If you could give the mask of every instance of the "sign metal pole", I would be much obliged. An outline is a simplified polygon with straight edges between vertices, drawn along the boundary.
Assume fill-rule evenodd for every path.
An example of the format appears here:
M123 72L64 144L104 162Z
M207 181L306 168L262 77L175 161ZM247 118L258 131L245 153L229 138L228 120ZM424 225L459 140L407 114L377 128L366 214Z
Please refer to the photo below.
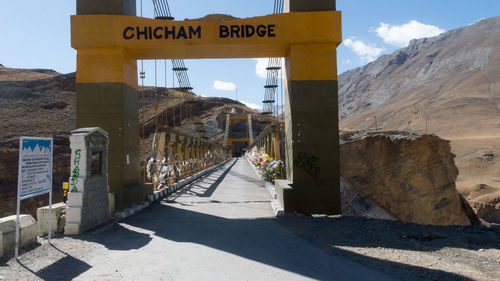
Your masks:
M49 207L48 234L48 243L50 244L52 228L52 188L53 190L52 186L53 180L52 181L53 173L53 153L54 149L53 142L53 138L50 139L51 152L50 159L51 159L50 164L49 172L50 176L50 180L51 179L49 183L50 184L49 197Z
M15 257L16 261L18 258L19 238L19 225L20 209L20 205L21 183L22 177L21 170L22 172L22 167L21 162L22 164L21 158L19 158L18 169L18 187L17 198L16 219L16 227L15 248ZM21 153L23 137L20 138L19 147L19 157L21 157Z
M19 255L20 237L20 206L23 199L34 197L47 193L49 193L49 215L48 238L49 244L51 237L51 221L52 199L52 187L53 155L53 138L20 137L19 150L18 183L17 201L16 222L15 253L15 259L17 260ZM50 154L49 159L45 158L45 163L48 164L46 172L33 169L33 162L37 160L42 161L48 148L50 150ZM25 185L23 185L23 176L29 176L26 180ZM35 182L40 177L47 180ZM49 148L44 143L44 142L50 142ZM38 184L44 182L48 185L45 186ZM25 149L24 142L29 143ZM31 157L35 156L39 158L34 160Z

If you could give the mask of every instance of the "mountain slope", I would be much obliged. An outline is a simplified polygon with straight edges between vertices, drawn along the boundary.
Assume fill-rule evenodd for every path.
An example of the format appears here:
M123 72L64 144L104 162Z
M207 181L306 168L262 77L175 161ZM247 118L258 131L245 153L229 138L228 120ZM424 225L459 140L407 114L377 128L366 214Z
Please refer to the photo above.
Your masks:
M430 120L430 131L445 136L491 135L491 128L499 129L498 125L500 108L500 17L484 20L476 24L444 33L436 37L410 41L410 46L398 50L390 55L386 55L367 65L341 74L339 78L339 103L341 126L345 128L366 128L373 127L377 116L378 126L387 129L402 129L425 132L425 119Z
M487 212L481 216L491 221L500 222L500 134L500 16L480 21L475 24L444 33L437 37L414 40L405 48L400 49L392 54L383 56L368 65L344 73L339 76L339 102L340 126L344 129L364 129L403 130L420 133L433 133L450 140L456 164L460 172L457 182L457 188L477 210Z

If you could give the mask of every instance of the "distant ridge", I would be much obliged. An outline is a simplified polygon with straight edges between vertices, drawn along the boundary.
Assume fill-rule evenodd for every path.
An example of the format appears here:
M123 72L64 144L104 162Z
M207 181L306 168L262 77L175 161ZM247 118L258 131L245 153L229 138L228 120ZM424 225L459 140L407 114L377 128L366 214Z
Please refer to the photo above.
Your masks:
M188 20L198 21L209 22L217 22L233 20L237 19L239 19L230 15L222 14L210 14L201 18L193 19L185 19Z
M384 129L395 129L425 132L425 119L433 120L431 131L446 136L491 133L492 128L498 130L500 103L500 16L479 21L478 23L444 33L436 37L420 39L411 41L408 47L400 49L389 55L385 55L362 67L345 72L339 76L339 103L341 127L364 129L374 127L374 117L377 117L378 126ZM480 119L481 123L475 132L469 131L473 127L477 127Z

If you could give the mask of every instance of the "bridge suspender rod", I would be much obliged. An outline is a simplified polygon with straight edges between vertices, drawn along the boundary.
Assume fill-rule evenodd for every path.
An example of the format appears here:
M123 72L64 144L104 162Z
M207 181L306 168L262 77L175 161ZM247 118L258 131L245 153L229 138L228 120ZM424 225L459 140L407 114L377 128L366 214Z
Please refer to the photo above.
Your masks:
M184 60L180 59L171 60L172 66L173 76L177 76L177 78L179 85L178 90L182 92L184 98L191 100L192 96L190 95L184 95L184 93L188 93L192 91L193 87L191 86L187 72L188 69L185 65ZM172 20L174 19L171 14L168 2L167 0L152 0L154 8L154 15L155 19ZM180 111L180 124L182 121L182 104L179 109ZM165 124L168 125L168 115L166 115L166 119ZM174 108L174 128L175 126L175 106ZM186 105L186 116L187 118L188 105ZM167 79L165 78L165 89L167 86L166 81ZM173 83L171 88L175 88L174 83ZM165 70L165 75L166 77L166 68Z
M165 109L165 127L167 127L169 126L168 121L168 103L167 105L168 99L167 101L168 97L167 78L167 60L164 60L164 62L165 70L164 68L165 74Z
M155 58L154 62L155 70L154 74L155 78L154 97L154 103L155 121L155 135L158 130L158 113L157 115L158 107L158 98L157 79L157 61Z
M265 93L263 103L263 114L278 115L278 108L279 107L275 106L277 97L278 89L277 91L279 75L281 68L281 58L270 58L268 63L267 72L267 78L265 87ZM274 9L273 13L276 14L283 13L283 8L284 0L274 0Z
M179 90L183 92L191 92L193 88L191 86L187 72L188 68L187 69L184 63L184 60L180 59L172 60L172 64L173 68L172 69L176 75L179 83ZM167 0L152 0L154 7L155 19L173 20L174 19L171 14L169 6Z

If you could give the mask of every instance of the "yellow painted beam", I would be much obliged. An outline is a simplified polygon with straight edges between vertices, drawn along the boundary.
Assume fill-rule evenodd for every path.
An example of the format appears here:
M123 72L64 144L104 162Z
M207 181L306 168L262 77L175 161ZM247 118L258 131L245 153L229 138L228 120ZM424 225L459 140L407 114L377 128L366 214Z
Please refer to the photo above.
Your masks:
M72 47L80 51L83 48L124 48L126 58L139 59L188 59L223 58L286 57L289 52L290 45L311 44L325 44L331 46L338 46L341 42L341 14L339 11L309 12L288 13L218 22L205 22L188 20L184 21L168 21L126 16L96 15L71 16Z
M287 78L293 81L302 81L306 80L311 81L316 80L337 80L337 73L336 44L294 44L296 45L291 45L285 61L287 68Z
M245 142L249 143L250 142L249 138L237 139L229 138L228 141L228 145L233 143L234 142Z
M124 48L82 48L78 50L77 57L77 67L76 82L79 83L124 83L135 89L138 89L137 74L137 61L126 56Z
M248 120L248 116L230 116L230 120Z

